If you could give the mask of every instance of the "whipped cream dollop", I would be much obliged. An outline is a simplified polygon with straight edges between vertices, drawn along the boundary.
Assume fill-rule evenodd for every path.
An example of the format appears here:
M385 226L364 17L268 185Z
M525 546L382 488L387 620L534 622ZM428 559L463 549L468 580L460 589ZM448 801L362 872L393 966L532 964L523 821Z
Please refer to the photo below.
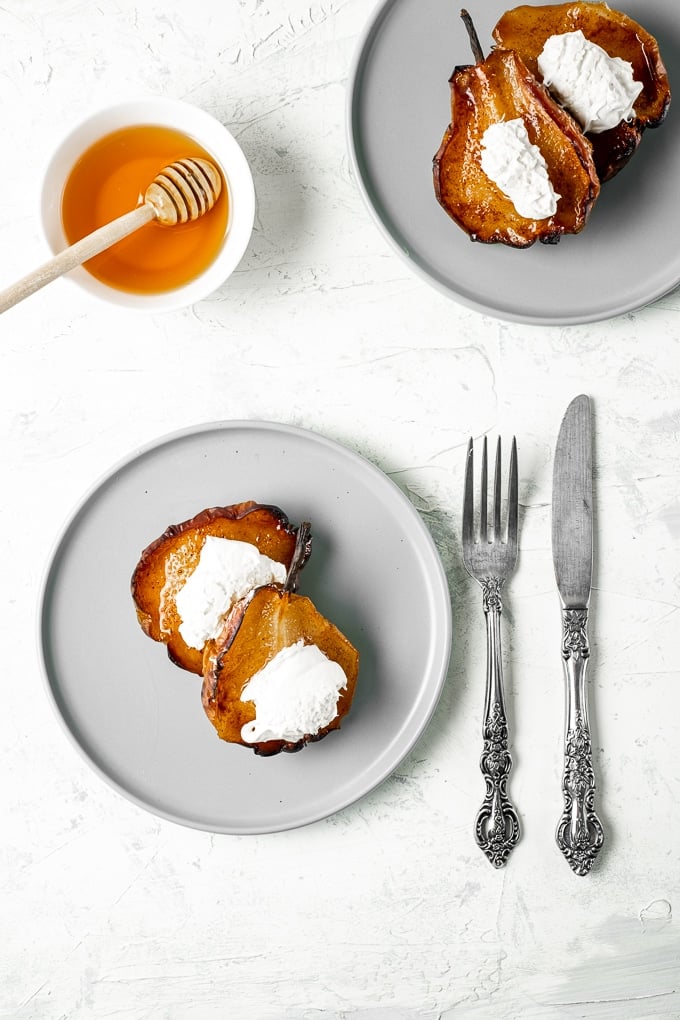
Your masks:
M513 204L518 214L529 219L543 219L555 214L559 197L551 185L547 165L538 147L530 141L523 119L517 118L489 125L482 136L481 166L484 172Z
M634 104L643 88L643 84L634 79L632 64L618 57L610 57L603 48L587 39L581 30L551 36L546 41L537 62L544 84L579 122L585 132L600 133L616 126L623 120L629 120L633 115Z
M243 597L256 587L273 582L284 583L287 573L285 565L260 553L256 546L249 543L208 535L205 539L197 565L175 597L176 608L181 620L179 632L186 645L201 650L208 640L217 636L224 620L236 601Z
M300 641L285 647L248 681L241 693L241 701L254 701L257 718L242 727L241 734L243 741L251 743L272 740L298 741L308 734L314 736L336 717L339 695L348 682L341 666L327 657L317 646Z

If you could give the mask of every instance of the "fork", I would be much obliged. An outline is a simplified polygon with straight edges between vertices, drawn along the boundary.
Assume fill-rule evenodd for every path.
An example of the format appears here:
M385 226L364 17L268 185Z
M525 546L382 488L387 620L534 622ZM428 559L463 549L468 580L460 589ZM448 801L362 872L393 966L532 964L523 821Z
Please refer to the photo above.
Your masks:
M479 510L479 540L475 539L473 485L473 440L469 439L465 477L462 538L463 560L466 570L482 587L487 640L486 690L483 723L483 750L479 764L486 783L485 799L477 815L475 826L475 840L494 867L501 868L520 838L520 825L516 810L508 798L506 786L512 763L508 747L508 729L504 702L500 620L502 611L501 588L516 566L518 543L518 484L516 439L512 440L508 488L507 530L506 541L502 539L501 518L501 439L497 441L493 490L493 532L490 538L487 517L487 440L484 436L482 455Z

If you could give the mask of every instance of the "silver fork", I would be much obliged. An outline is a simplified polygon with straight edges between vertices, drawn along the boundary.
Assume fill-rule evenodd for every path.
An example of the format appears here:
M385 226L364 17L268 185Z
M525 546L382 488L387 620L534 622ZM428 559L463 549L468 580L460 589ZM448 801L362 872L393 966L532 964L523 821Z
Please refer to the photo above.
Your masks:
M500 620L502 611L501 588L515 568L518 548L518 485L516 441L513 436L510 463L508 490L507 536L503 541L501 525L501 439L497 442L493 491L493 534L489 536L487 517L487 441L485 436L483 443L480 486L479 527L479 541L475 539L473 485L473 440L468 443L463 510L463 559L467 572L481 585L486 623L487 645L486 687L483 726L483 750L479 764L486 783L485 797L476 819L474 838L493 866L501 868L520 838L520 825L516 811L508 797L506 786L512 763L508 748L508 729L504 702Z

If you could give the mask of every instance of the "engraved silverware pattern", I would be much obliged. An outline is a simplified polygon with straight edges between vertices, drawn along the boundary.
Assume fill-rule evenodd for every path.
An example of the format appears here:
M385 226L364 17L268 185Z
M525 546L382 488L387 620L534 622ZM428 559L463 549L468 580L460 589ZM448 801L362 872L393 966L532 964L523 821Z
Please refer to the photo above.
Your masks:
M566 689L564 766L562 784L564 807L556 831L557 844L575 874L583 876L589 873L604 841L603 828L594 807L595 785L587 698L586 675L589 656L588 617L592 571L592 430L589 398L581 394L571 402L564 416L557 441L554 466L552 514L552 542L554 569L562 607L562 654Z
M500 622L502 610L501 589L516 566L518 546L518 485L516 440L512 441L508 487L507 532L505 541L502 536L501 517L501 439L497 441L493 493L493 524L490 538L487 516L487 437L483 441L479 509L479 539L475 537L473 485L473 440L468 443L463 510L463 560L467 571L481 586L486 624L487 644L486 686L483 725L483 750L479 764L486 784L485 798L475 821L475 840L494 867L501 868L520 838L520 825L516 810L508 798L507 783L512 764L508 746L508 728L504 701Z

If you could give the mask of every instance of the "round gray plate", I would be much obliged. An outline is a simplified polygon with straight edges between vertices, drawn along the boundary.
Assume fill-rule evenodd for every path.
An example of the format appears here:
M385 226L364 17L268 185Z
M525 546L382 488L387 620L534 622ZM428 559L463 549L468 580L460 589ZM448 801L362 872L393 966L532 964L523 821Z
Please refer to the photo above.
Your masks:
M300 429L263 422L225 422L178 433L142 449L108 474L83 501L61 536L47 572L40 612L42 656L49 694L69 735L97 773L135 803L173 821L214 832L253 833L281 830L318 820L355 801L387 777L412 747L432 716L444 681L450 653L451 626L449 593L441 562L428 531L404 494L375 466L336 443ZM294 522L311 520L314 552L300 579L300 590L351 639L361 653L360 676L353 707L341 730L295 754L259 759L250 749L221 742L201 709L201 679L170 664L164 646L147 639L138 625L130 593L130 579L142 549L170 524L186 520L204 508L247 500L280 505Z
M455 65L472 63L468 38L456 5L449 0L385 0L377 9L364 34L354 65L348 97L348 134L350 158L363 197L382 232L416 272L465 305L502 319L545 325L595 321L636 309L667 293L680 283L680 203L677 196L680 177L680 140L674 106L660 129L647 131L634 158L615 179L604 186L584 231L551 247L538 243L525 251L473 243L434 199L431 163L450 120L449 79ZM628 0L622 9L657 37L673 88L673 69L680 65L680 35L676 9L670 0ZM506 0L490 0L469 8L485 51L491 48L491 29L509 5Z

